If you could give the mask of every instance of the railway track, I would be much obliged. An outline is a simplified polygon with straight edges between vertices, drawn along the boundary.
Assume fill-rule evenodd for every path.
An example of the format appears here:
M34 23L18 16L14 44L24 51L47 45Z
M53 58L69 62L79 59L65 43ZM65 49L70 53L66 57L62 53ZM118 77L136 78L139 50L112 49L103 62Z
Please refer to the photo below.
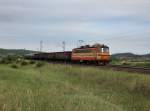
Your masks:
M87 64L74 64L70 62L66 63L65 64L70 65L75 65L85 67L96 67L102 69L106 69L104 70L110 69L116 71L120 71L131 72L141 74L145 74L150 75L150 67L137 67L131 66L117 65L110 65L102 66L98 66ZM57 63L60 64L64 64L63 62L55 62L57 65Z
M108 65L106 66L97 66L100 68L106 68L104 69L108 68L116 71L121 71L132 72L142 74L149 74L150 76L150 68L148 67L138 67L130 66L116 65Z

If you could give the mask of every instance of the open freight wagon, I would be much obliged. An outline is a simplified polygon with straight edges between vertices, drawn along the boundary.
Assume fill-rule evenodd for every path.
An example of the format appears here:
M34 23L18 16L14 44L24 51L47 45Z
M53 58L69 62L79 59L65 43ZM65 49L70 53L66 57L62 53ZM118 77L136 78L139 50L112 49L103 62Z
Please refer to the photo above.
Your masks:
M55 60L60 61L71 61L71 53L73 52L69 51L65 51L67 52L60 52L46 53L42 53L34 54L34 56L30 56L26 57L29 59L40 60L50 60L54 61L52 60L57 61Z

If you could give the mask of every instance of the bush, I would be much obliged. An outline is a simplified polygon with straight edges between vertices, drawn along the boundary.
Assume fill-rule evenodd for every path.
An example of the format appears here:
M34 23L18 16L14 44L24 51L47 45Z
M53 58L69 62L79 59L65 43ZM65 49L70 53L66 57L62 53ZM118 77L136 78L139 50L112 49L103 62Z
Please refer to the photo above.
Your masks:
M23 59L20 58L16 59L16 63L20 63L22 60Z
M147 62L146 64L145 62L143 66L150 67L150 62Z
M16 56L5 56L7 57L3 57L0 59L0 63L3 64L8 64L16 62L19 63L21 60L21 58L19 58Z
M23 66L27 65L29 63L26 61L22 61L21 64Z
M36 67L41 67L45 65L45 63L43 62L38 62L36 65Z
M35 61L31 60L33 61L28 62L31 64L35 64Z
M121 64L122 65L131 65L126 61L122 61Z
M16 69L20 67L16 64L12 64L11 67Z
M10 60L6 58L2 58L0 61L1 64L8 64L12 62L11 60L10 62Z

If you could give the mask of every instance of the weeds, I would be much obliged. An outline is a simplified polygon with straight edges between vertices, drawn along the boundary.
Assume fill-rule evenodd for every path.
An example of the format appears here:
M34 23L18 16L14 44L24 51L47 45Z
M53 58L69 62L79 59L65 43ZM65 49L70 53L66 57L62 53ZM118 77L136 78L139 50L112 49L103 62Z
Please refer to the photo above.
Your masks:
M12 68L7 65L0 65L0 110L17 111L148 111L150 104L150 77L145 75L140 75L123 72L117 72L110 70L102 70L95 68L74 66L66 65L47 64L43 62L38 62L34 65L30 64L30 60L29 63L23 67L19 67L17 70L13 70ZM19 66L16 64L11 64L15 66ZM39 66L41 71L39 74Z
M29 64L35 64L36 62L32 60L31 61L30 59Z
M39 68L44 66L46 64L43 62L37 62L36 67Z
M27 64L29 63L25 60L21 62L21 66L29 65Z
M16 64L11 64L11 66L10 64L11 68L15 68L16 69L20 67Z

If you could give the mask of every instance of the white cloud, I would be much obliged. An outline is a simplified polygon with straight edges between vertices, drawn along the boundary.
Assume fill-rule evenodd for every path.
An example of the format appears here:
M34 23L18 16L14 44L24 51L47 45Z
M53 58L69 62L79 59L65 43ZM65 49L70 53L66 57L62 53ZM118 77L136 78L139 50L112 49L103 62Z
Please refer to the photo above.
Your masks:
M127 42L130 42L130 38L133 38L133 32L136 40L142 44L146 43L149 48L150 47L146 42L141 40L142 37L148 34L150 26L150 1L148 0L105 0L0 0L0 47L6 47L8 44L2 45L1 43L5 41L6 43L15 44L19 44L15 47L26 47L27 42L33 42L37 48L37 42L41 39L47 40L52 43L52 42L56 43L59 41L66 40L69 42L73 43L73 41L77 41L79 39L83 39L86 41L95 41L99 40L103 41L107 43L111 46L113 44L120 42L119 45L123 44L122 37L127 37ZM139 47L135 42L133 45ZM28 45L28 49L29 48L34 46ZM146 53L147 49L145 48L144 52ZM139 32L140 33L144 34L139 36ZM150 37L147 37L149 41ZM111 40L114 42L111 44ZM120 37L121 39L116 39Z

